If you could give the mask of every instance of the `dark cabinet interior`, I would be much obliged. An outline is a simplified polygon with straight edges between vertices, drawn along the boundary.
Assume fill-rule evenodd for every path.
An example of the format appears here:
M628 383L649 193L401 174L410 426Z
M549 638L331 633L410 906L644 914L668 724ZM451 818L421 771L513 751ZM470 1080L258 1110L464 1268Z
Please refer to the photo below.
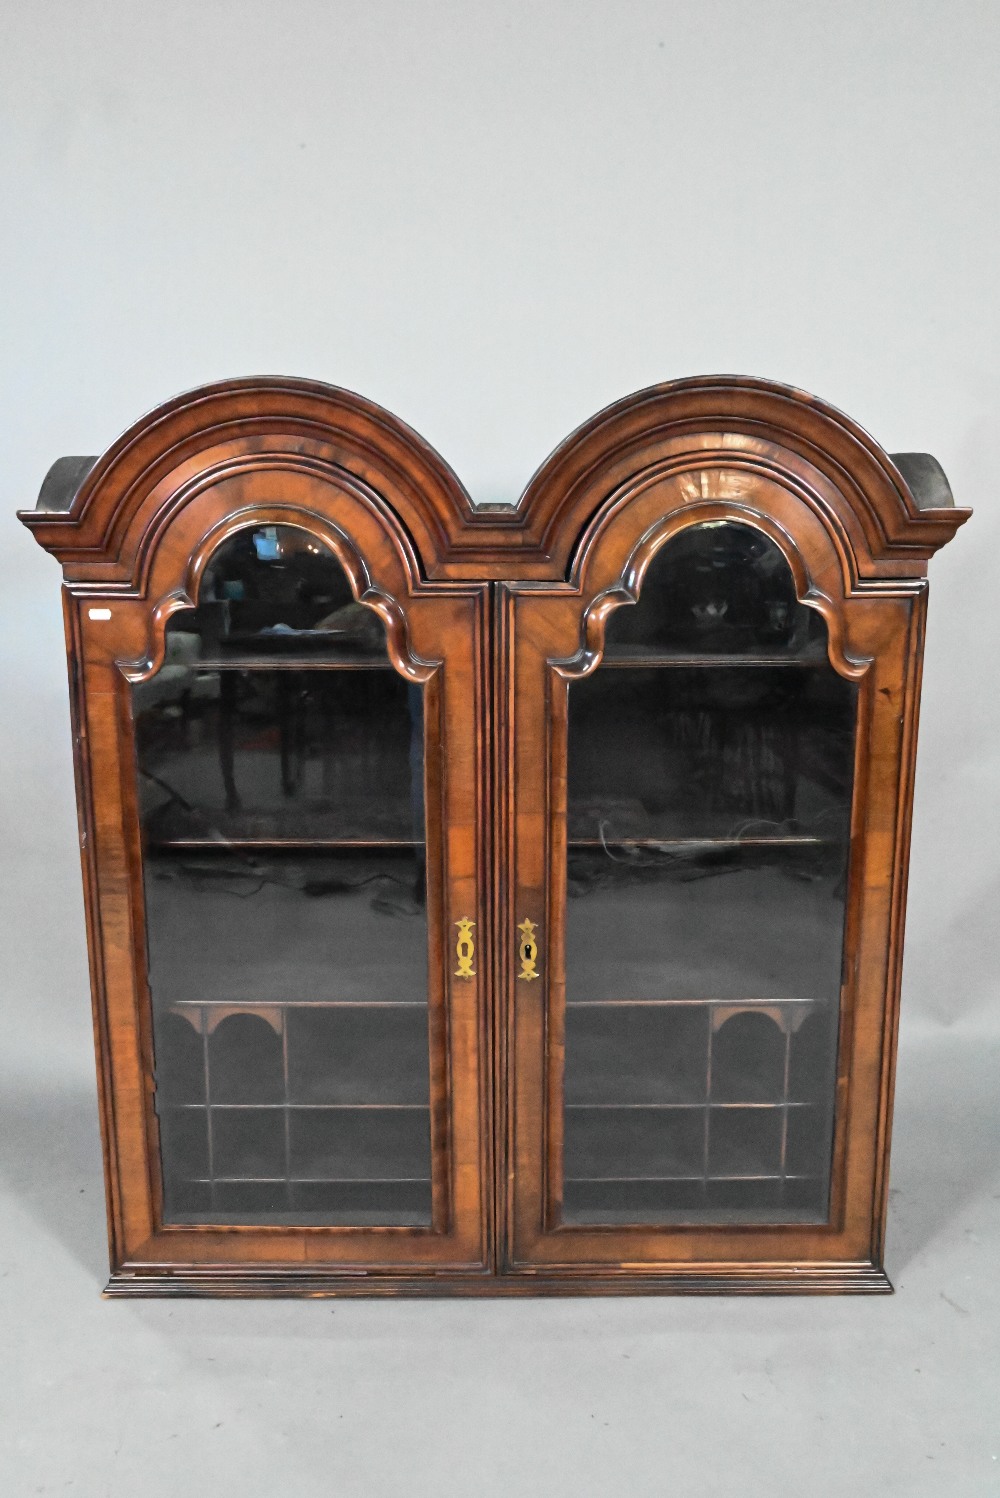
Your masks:
M356 601L337 558L302 529L270 526L239 529L213 556L200 585L197 607L172 615L165 634L165 666L131 688L141 827L154 1075L166 1222L430 1225L431 1219L422 690L391 669L382 621Z
M657 553L643 581L639 603L610 616L601 666L569 687L565 1086L563 1213L570 1222L823 1221L828 1210L858 688L830 666L823 617L797 602L790 571L775 544L747 527L719 522L691 527Z

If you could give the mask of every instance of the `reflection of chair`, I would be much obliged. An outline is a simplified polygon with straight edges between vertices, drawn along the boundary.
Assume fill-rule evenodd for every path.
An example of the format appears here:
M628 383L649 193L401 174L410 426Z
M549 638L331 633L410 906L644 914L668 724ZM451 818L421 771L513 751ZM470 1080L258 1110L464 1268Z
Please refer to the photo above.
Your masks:
M282 791L287 798L294 794L300 781L306 748L306 718L307 704L303 681L306 673L282 670L275 673L275 696L274 709L279 738L280 768ZM220 672L218 752L227 811L238 810L242 805L236 783L234 730L239 718L238 695L242 672L234 671Z
M196 673L201 644L200 635L183 631L168 631L165 640L164 662L154 676L147 680L134 684L134 700L137 711L146 711L155 707L174 705L185 709L192 698L214 696L216 688L213 678L197 678Z

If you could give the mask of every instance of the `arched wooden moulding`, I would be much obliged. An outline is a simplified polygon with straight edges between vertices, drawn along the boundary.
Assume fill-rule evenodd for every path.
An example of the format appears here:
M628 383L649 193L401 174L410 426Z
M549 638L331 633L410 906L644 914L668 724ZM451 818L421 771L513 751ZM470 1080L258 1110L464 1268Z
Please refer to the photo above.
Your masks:
M888 580L924 577L928 559L968 517L969 511L956 509L941 467L925 453L890 456L857 424L830 405L796 389L765 380L726 376L671 382L640 391L596 414L556 449L533 477L517 507L524 536L520 556L528 564L528 537L547 562L546 576L578 576L581 558L609 515L629 502L646 483L676 477L687 501L743 497L768 482L798 496L802 506L820 518L839 553L846 593Z
M98 459L66 458L55 464L43 486L37 507L20 515L42 545L62 562L66 583L75 591L141 592L144 571L157 536L176 511L191 503L203 488L269 473L276 482L295 474L340 491L350 490L392 530L415 578L433 574L448 551L450 540L474 513L468 495L446 462L399 418L352 392L306 380L251 378L202 387L171 400L138 421Z
M927 560L970 514L955 508L941 468L926 454L904 454L892 459L861 427L829 404L792 387L761 379L715 375L665 383L626 397L593 416L569 436L540 467L517 503L475 506L449 465L403 421L352 392L306 380L257 378L226 381L182 394L134 424L100 459L66 458L53 465L35 509L20 514L41 544L59 558L70 587L133 590L144 539L175 503L184 504L190 485L272 467L322 475L363 488L371 503L403 528L420 577L430 580L566 580L573 559L575 538L602 508L641 477L681 468L697 479L723 467L793 485L841 537L850 585L925 575Z
M225 516L203 535L188 557L183 582L164 594L154 591L150 597L156 599L149 613L148 640L144 658L136 662L122 661L119 668L131 682L146 680L158 671L164 660L167 621L175 614L197 605L202 577L214 554L241 530L262 526L278 525L298 529L323 545L337 560L346 577L355 601L372 609L385 626L388 655L396 670L414 683L426 682L440 663L422 660L410 650L405 612L397 599L374 582L369 569L351 538L325 514L294 505L276 504L250 507ZM185 557L183 536L176 547L167 548L167 556ZM157 582L163 586L162 568ZM188 521L197 523L191 514Z
M601 661L607 622L616 608L639 603L643 580L655 556L685 530L702 525L728 522L759 530L779 549L790 571L798 601L822 615L827 627L829 657L836 670L849 679L860 679L871 662L862 624L850 602L858 593L846 586L845 554L840 533L793 488L756 475L749 481L739 469L717 469L712 472L714 498L692 493L689 472L645 475L618 495L592 521L578 547L570 578L588 602L583 618L580 651L560 668L561 675L588 675Z

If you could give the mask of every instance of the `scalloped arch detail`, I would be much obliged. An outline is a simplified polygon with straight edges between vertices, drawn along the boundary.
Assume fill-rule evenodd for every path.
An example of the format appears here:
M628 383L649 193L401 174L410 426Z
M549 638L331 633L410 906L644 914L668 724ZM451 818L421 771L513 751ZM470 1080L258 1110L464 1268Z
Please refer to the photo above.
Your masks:
M599 592L587 608L582 619L580 651L571 660L559 663L559 673L568 677L586 676L596 669L603 657L606 626L611 615L619 607L639 604L644 577L657 555L687 530L708 524L729 523L755 528L777 546L791 574L796 597L801 604L818 612L827 624L829 658L839 674L853 681L862 678L871 664L870 657L856 657L849 652L843 607L812 581L811 570L789 530L777 520L746 505L705 501L682 510L676 510L649 526L632 547L619 580Z
M362 556L348 535L325 516L296 505L249 506L220 520L205 534L189 558L182 584L159 598L151 614L149 648L144 660L120 665L124 675L132 682L148 679L158 671L164 660L166 625L174 614L197 605L202 577L214 553L240 531L254 526L275 524L302 530L324 544L342 568L356 602L372 609L385 625L388 656L399 673L414 683L423 683L433 675L439 663L421 659L410 649L405 612L398 600L379 587L373 580Z

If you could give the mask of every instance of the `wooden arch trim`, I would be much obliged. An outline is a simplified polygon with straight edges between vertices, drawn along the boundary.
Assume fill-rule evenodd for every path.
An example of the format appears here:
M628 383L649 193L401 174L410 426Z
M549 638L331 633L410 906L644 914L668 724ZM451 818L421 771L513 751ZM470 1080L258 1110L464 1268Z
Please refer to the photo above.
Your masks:
M553 452L530 482L517 508L541 549L567 576L574 558L564 554L567 540L595 527L602 509L613 508L653 470L688 472L693 490L708 497L714 490L713 475L721 469L739 468L798 492L822 518L838 545L844 548L850 585L870 580L924 577L928 558L952 537L971 512L953 507L940 466L924 454L908 471L937 474L938 481L915 493L894 461L859 425L829 404L798 389L761 379L725 376L695 378L653 386L613 404L584 423Z
M387 652L394 669L416 685L429 680L441 662L421 660L410 648L405 610L397 598L378 585L350 536L323 514L296 504L252 505L219 519L193 548L181 582L164 593L162 581L154 592L158 600L151 614L145 657L138 661L118 663L123 674L132 683L148 680L157 673L164 662L167 624L172 616L197 606L202 577L214 554L242 529L273 525L294 528L319 541L339 564L355 601L373 610L385 627Z
M737 467L797 490L821 516L844 550L849 587L924 576L929 557L950 539L971 512L954 507L940 468L927 455L901 455L898 466L861 427L834 407L795 388L760 379L718 375L670 382L635 393L599 412L568 437L541 466L516 505L475 506L451 467L403 421L359 395L317 382L279 378L234 379L183 394L138 421L92 466L84 459L61 459L44 486L37 508L20 514L41 544L59 559L71 589L139 590L143 559L160 524L193 485L261 467L309 469L332 482L364 490L410 556L421 580L567 580L578 536L653 469L683 468L710 490L714 470Z
M305 471L335 486L363 492L410 561L415 577L435 572L474 509L457 476L434 449L399 418L355 393L316 382L287 378L233 379L195 389L160 406L134 424L98 460L62 459L51 471L35 509L19 513L40 544L62 563L66 582L76 591L141 592L150 551L167 518L206 485L267 468L273 472L279 501L281 471Z
M590 675L603 660L606 627L611 616L618 607L639 604L644 575L659 552L686 529L707 524L729 523L757 530L776 546L789 570L798 603L819 613L826 623L828 656L836 671L849 680L861 680L871 663L870 656L852 652L849 643L849 617L837 589L829 584L836 575L836 562L832 547L803 551L782 517L773 516L765 509L726 499L703 499L691 504L674 505L649 525L627 555L619 577L604 583L585 610L582 621L580 650L570 660L553 663L559 674L571 679ZM581 578L581 592L588 597L593 591L593 584ZM578 573L587 569L578 565Z

